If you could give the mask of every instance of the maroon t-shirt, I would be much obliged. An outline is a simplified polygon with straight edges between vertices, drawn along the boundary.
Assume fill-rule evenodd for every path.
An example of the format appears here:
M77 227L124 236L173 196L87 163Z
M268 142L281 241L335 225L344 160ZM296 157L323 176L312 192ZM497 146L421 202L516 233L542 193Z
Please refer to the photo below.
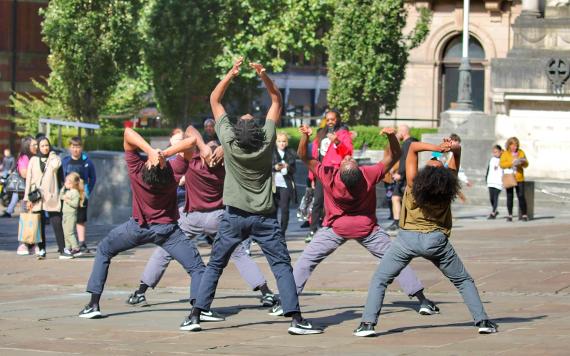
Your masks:
M179 217L176 198L177 182L175 175L179 176L183 175L187 168L187 162L181 157L169 161L165 164L170 165L175 174L172 177L172 184L168 184L163 187L156 187L150 186L143 182L142 177L142 170L146 161L135 151L125 151L125 159L127 163L128 174L131 182L132 198L132 215L139 225L157 223L163 224L172 223L176 223Z
M361 238L369 235L377 228L376 207L376 184L381 181L384 175L384 164L380 162L374 165L359 167L364 177L365 182L351 191L348 190L340 178L339 168L328 166L324 166L320 163L317 164L313 172L322 183L324 192L324 204L326 214L323 223L324 226L331 227L335 233L344 238Z
M210 211L223 208L223 186L225 174L225 168L221 165L212 168L202 164L199 152L195 152L192 158L189 162L185 177L185 182L186 198L184 212L203 211Z

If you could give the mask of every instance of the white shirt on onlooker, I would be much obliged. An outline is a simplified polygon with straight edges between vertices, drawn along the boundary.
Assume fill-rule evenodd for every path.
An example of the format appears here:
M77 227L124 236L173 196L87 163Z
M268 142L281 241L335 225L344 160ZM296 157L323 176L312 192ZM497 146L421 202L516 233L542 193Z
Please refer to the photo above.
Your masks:
M489 161L487 177L486 176L487 185L488 187L495 188L501 190L503 189L502 181L503 171L499 164L501 158L493 157Z
M288 172L287 168L284 168L279 171L275 173L275 186L278 187L287 188L287 185L284 176L287 175L287 171ZM281 163L285 163L283 159L284 157L285 152L278 149L278 153L282 159Z

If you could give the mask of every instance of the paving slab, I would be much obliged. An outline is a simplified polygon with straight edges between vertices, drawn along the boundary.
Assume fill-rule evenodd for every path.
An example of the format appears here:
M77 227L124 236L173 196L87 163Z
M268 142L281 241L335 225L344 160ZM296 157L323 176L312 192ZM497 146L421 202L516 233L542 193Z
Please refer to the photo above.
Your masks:
M396 285L390 286L375 338L352 337L352 331L359 323L369 281L379 262L359 245L349 240L315 270L300 300L304 316L325 327L325 334L310 336L287 335L288 319L268 316L266 308L260 307L258 293L249 290L233 265L229 265L222 277L213 307L228 318L224 322L202 324L204 331L197 333L180 332L177 327L188 313L188 277L181 267L173 263L156 289L146 292L150 306L141 309L124 304L128 296L137 286L140 274L154 247L144 246L122 254L113 259L106 288L101 301L104 318L97 320L79 319L77 314L89 299L84 289L93 264L93 256L58 261L52 234L48 234L48 258L40 262L33 257L15 255L17 219L0 219L0 355L58 354L126 355L151 354L248 355L260 354L281 355L414 355L567 355L570 344L570 212L545 209L537 212L538 219L527 223L485 220L486 207L457 206L454 210L456 219L452 242L475 280L488 314L500 324L500 332L494 335L478 335L459 294L432 264L423 260L414 260L412 264L426 288L426 295L441 307L441 315L421 316L416 312L417 304L402 293ZM287 238L293 262L300 256L305 245L302 240L304 232L295 221ZM253 246L252 256L266 276L271 288L275 289L275 283L264 257L257 246ZM108 225L89 226L89 238L93 246L114 226ZM210 250L200 248L206 262ZM382 225L386 223L383 212L379 212Z

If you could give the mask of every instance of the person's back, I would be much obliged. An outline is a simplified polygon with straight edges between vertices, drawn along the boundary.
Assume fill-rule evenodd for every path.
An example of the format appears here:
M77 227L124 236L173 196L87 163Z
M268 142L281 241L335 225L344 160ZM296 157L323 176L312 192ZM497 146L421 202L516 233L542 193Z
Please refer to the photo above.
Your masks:
M211 211L223 208L223 190L225 174L224 167L220 165L213 167L202 163L199 152L195 152L188 164L188 168L185 175L185 189L187 197L184 207L184 212L201 211Z
M226 170L226 176L224 186L224 204L233 207L252 213L269 214L275 211L272 194L271 171L272 153L275 146L275 121L266 119L262 129L265 135L263 143L258 150L252 152L245 150L238 145L232 125L226 113L216 121L216 131L224 149L224 159Z
M330 226L339 235L353 238L357 238L368 235L375 227L377 223L376 214L376 185L383 175L384 170L384 166L381 162L370 166L358 167L366 183L361 185L349 190L340 178L340 168L327 167L319 163L316 168L316 174L323 184L325 208L326 214L323 222L323 226Z

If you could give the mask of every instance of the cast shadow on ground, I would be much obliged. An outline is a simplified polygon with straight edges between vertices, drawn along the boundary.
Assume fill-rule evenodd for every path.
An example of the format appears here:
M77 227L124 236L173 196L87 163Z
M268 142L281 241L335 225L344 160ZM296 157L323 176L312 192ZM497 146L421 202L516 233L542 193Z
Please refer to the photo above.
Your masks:
M453 323L437 325L423 325L409 326L398 328L396 328L381 332L375 334L373 337L377 337L391 334L396 333L400 333L412 330L416 330L436 328L459 327L474 327L473 322L462 322L458 323ZM548 315L538 315L540 316L526 317L506 317L491 319L499 324L499 333L501 330L501 324L522 323L526 323L545 318Z
M189 304L187 308L154 308L152 307L160 304L153 304L146 307L131 307L132 309L128 311L117 312L104 314L104 317L112 317L135 314L143 313L156 312L178 312L187 315L190 311L191 308ZM225 317L229 317L235 315L239 313L241 309L245 309L254 308L254 306L248 305L238 305L238 306L211 308ZM177 303L173 301L174 302L164 302L159 305Z

